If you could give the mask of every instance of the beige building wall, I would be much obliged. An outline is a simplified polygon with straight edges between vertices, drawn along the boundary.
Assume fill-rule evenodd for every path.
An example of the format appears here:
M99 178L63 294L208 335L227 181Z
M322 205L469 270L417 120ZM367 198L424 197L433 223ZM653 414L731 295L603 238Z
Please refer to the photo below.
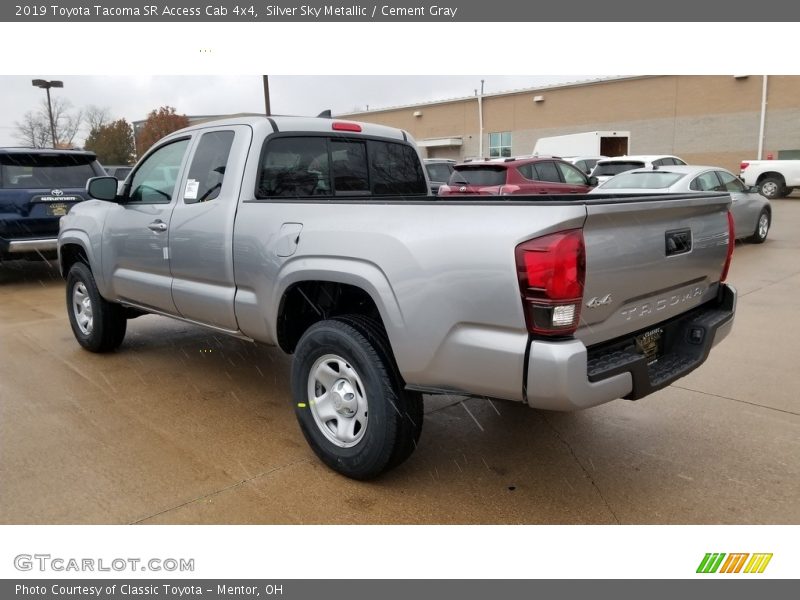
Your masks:
M484 157L489 155L489 133L512 131L512 155L530 155L537 138L597 130L627 130L631 132L630 152L636 154L675 154L694 164L714 164L738 172L739 161L757 156L762 87L762 76L737 77L726 76L651 76L583 83L484 96ZM431 140L446 138L461 138L461 146L429 147L422 152L432 157L462 158L479 155L479 122L477 97L426 104L347 115L355 119L385 124L407 130L423 145ZM772 153L776 159L779 151L800 150L800 76L769 76L764 153ZM534 96L543 96L543 102L533 102Z

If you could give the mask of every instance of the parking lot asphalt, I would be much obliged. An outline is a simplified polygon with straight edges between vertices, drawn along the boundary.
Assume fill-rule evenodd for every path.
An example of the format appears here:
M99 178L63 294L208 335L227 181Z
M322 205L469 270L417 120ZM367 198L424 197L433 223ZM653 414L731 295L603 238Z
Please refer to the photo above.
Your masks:
M130 321L126 341L117 353L93 356L75 343L66 316L63 282L52 264L19 261L0 265L0 523L154 523L510 523L765 524L800 523L800 316L796 307L800 291L800 198L774 201L774 226L765 245L737 244L729 281L740 290L735 329L700 369L660 392L637 402L619 400L587 411L566 414L532 410L520 404L453 397L426 397L426 420L418 449L407 463L372 483L350 481L322 466L305 442L293 416L288 379L290 359L274 348L261 347L161 317L149 316Z

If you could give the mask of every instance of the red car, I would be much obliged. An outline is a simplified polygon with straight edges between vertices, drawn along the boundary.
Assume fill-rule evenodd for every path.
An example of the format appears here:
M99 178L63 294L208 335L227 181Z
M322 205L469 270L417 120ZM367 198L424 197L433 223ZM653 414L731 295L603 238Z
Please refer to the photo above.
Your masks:
M438 196L489 195L514 195L586 193L598 183L594 178L588 177L572 164L553 157L527 157L523 158L501 158L466 162L456 165L447 185L442 185L439 189Z

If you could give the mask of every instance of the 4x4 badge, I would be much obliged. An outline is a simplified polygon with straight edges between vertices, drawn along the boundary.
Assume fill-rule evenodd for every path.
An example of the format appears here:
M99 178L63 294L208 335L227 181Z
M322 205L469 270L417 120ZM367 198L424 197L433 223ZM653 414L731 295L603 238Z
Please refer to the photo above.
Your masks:
M611 294L608 294L603 297L593 297L587 302L586 306L590 308L596 308L601 306L608 305L612 303L612 299Z

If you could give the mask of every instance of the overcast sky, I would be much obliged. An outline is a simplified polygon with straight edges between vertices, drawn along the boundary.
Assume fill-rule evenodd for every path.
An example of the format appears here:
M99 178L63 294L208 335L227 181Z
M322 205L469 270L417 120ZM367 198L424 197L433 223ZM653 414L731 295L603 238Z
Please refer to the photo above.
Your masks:
M92 105L109 108L112 118L126 118L129 122L145 118L148 112L162 105L174 106L179 113L190 115L225 114L244 112L264 112L262 76L130 76L72 76L60 74L37 73L30 76L0 76L0 146L19 145L15 135L15 124L28 111L37 107L45 95L44 91L30 85L33 78L56 79L64 81L64 88L51 90L52 95L67 98L76 109ZM585 76L477 76L270 76L272 111L277 114L315 115L326 109L339 113L401 105L473 95L484 78L486 93L585 79ZM88 132L84 128L75 140L79 146Z

